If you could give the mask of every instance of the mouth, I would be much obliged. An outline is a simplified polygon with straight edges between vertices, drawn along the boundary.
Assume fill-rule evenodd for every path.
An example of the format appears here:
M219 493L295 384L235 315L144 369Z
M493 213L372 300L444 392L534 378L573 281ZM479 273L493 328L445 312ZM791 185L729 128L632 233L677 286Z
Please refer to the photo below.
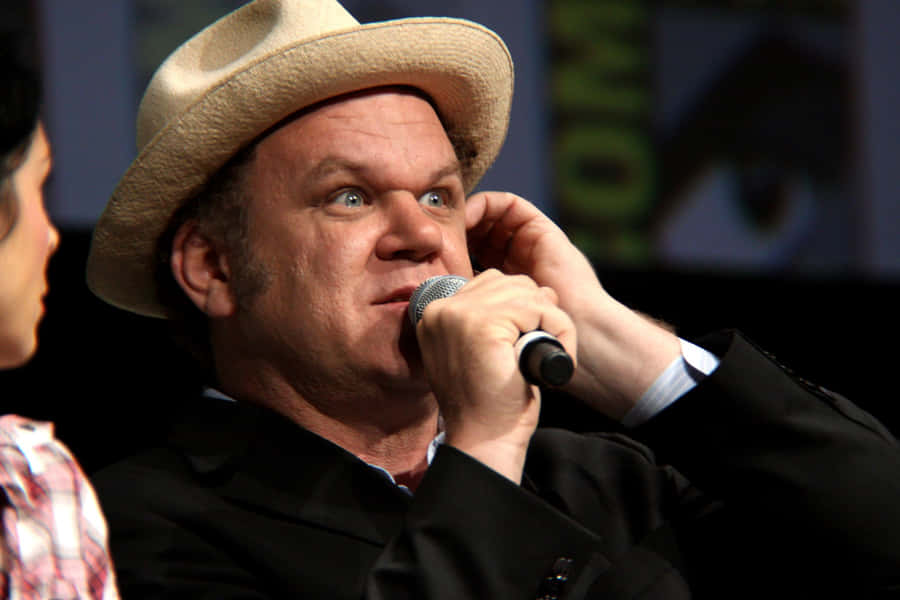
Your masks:
M408 303L415 289L415 286L406 286L393 290L373 303L380 305L400 303Z

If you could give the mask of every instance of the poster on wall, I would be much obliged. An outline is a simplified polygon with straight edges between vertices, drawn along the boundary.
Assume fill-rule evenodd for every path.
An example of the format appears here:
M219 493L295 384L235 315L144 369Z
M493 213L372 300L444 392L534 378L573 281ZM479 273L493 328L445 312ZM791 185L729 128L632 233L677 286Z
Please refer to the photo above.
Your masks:
M844 274L853 272L860 218L853 188L858 162L852 153L855 130L849 2L834 0L786 2L699 0L554 0L548 4L556 198L562 225L593 258L612 264L778 272Z

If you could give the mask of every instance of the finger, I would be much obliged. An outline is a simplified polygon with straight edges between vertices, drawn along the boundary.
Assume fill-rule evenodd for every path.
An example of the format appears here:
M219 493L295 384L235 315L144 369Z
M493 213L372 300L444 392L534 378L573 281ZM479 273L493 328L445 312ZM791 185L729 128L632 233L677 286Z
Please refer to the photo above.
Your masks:
M442 318L484 323L504 321L510 325L509 335L518 335L519 329L515 329L515 324L532 329L540 322L539 311L546 306L554 306L558 301L557 293L549 288L540 288L534 280L524 275L506 275L495 269L489 269L470 280L451 297L433 301L423 311L421 322L429 322L438 318L438 313L448 311Z
M465 211L465 221L467 231L476 226L484 220L485 213L487 209L487 200L488 192L480 192L469 197L466 202Z
M495 192L485 192L473 197L467 204L466 209L467 235L470 248L474 248L483 252L490 248L497 250L503 250L515 232L507 227L497 227L498 223L502 222L505 212L511 209L516 197L511 194Z
M485 314L511 324L508 334L510 341L517 340L520 334L540 329L556 337L574 359L577 348L577 340L575 326L569 315L558 306L559 296L555 290L546 286L539 286L529 277L523 275L507 276L494 271L470 290L472 294L478 293L477 304L475 297L469 310L478 310Z
M514 232L524 226L531 224L535 219L551 222L536 206L524 198L513 193L489 191L476 194L469 198L466 207L466 226L469 231L476 234L484 232L492 228L500 227L505 230Z
M575 362L577 355L577 332L571 317L555 303L557 294L548 288L540 288L531 301L531 311L519 313L514 321L520 333L541 330L555 337Z
M544 238L549 234L554 238L567 239L559 228L530 202L514 194L502 192L483 192L472 197L467 205L467 239L470 251L482 265L498 268L508 273L529 273L536 260L534 253Z

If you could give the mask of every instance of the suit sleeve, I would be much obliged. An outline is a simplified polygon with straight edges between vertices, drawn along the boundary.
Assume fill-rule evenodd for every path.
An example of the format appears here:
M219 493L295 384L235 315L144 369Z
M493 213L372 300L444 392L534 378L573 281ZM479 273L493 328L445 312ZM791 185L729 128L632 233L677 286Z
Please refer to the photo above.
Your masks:
M598 535L554 508L536 495L527 492L466 455L450 447L443 447L439 452L418 490L404 530L385 549L370 574L366 597L372 600L391 600L421 598L437 600L488 598L582 598L583 591L573 591L611 565L602 551L603 541Z
M721 334L702 342L723 358L719 368L692 391L637 430L635 435L705 492L721 499L748 523L740 531L760 541L759 547L769 549L767 559L791 563L785 570L798 579L807 578L853 591L854 597L900 597L900 452L896 441L881 423L846 399L791 374L771 357L738 334Z
M536 433L529 451L525 483L519 487L455 448L442 446L415 496L403 530L389 543L369 574L366 598L378 600L420 598L435 600L490 598L552 599L601 598L689 598L690 589L670 556L638 543L663 525L668 503L691 505L692 514L700 514L711 504L670 468L656 465L647 449L620 436L586 436L567 431L547 430Z

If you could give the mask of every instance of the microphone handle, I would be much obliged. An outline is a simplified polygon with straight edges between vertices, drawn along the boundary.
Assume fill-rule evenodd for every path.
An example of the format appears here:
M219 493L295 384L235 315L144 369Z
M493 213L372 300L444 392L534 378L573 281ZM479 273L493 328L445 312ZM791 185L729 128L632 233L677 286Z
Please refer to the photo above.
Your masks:
M531 384L548 387L557 387L569 382L574 370L574 363L559 341L553 336L541 330L536 330L523 334L515 344L520 370L526 380Z

